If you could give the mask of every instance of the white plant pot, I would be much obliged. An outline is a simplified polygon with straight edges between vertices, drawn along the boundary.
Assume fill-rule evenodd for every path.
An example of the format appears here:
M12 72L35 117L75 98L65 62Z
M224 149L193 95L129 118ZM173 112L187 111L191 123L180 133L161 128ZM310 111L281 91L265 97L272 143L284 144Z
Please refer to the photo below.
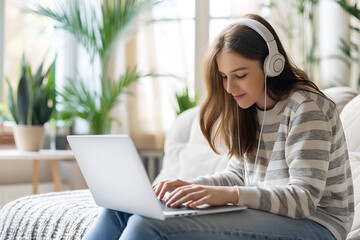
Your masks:
M16 146L17 149L23 151L37 151L42 148L44 141L45 134L45 130L44 126L40 125L34 125L36 126L28 125L15 125L13 129L14 138Z

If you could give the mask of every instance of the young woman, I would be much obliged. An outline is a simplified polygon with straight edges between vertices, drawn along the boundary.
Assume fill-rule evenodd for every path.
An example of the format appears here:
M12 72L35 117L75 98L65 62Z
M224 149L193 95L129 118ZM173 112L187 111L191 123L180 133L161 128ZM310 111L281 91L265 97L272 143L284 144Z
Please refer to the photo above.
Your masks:
M211 148L216 152L219 142L228 147L230 160L227 169L210 176L202 176L190 181L177 179L162 181L153 187L158 198L162 199L167 191L172 191L166 198L167 206L176 207L184 204L191 209L202 204L217 205L231 204L248 206L247 210L236 212L169 219L162 221L110 210L103 210L84 239L261 239L345 239L351 227L354 210L352 180L346 143L341 123L334 104L309 80L307 75L290 61L276 33L269 23L257 15L247 15L245 19L226 27L217 37L209 49L204 66L204 77L207 88L207 97L201 106L200 115L200 127Z

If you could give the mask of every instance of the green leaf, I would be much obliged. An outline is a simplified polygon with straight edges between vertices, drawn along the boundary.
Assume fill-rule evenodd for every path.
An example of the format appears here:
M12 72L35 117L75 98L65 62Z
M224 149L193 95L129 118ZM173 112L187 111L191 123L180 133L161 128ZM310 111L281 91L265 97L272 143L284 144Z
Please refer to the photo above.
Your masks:
M53 108L54 109L52 105L49 105L49 102L51 98L50 94L52 93L44 91L42 95L41 96L40 107L41 110L38 115L39 117L39 124L42 125L46 123L50 118L53 112Z
M28 115L30 103L30 94L27 77L26 72L27 71L23 71L26 73L21 76L21 78L19 82L17 93L17 102L19 117L19 124L31 124L28 120Z
M31 66L24 61L25 65L25 76L27 80L27 84L29 93L29 98L28 100L29 104L27 108L28 110L26 124L27 124L31 125L32 123L34 98L35 92L36 87L33 86L34 80L34 78L32 74ZM25 55L24 58L25 60ZM19 96L18 97L19 99Z
M21 67L21 75L22 75L26 74L26 70L27 66L26 61L24 53L22 56Z
M8 85L9 89L8 98L8 106L14 120L18 125L19 122L19 117L18 112L17 110L15 101L12 87L10 83L9 79L6 78Z
M180 94L176 94L176 97L178 105L177 115L181 114L183 112L188 109L195 107L197 105L198 99L197 95L195 95L195 98L191 98L188 91L188 88L187 88Z
M47 82L45 87L46 91L48 94L48 99L51 100L51 104L53 109L56 109L56 84L55 80L56 66L56 56L53 62L49 68L46 74Z
M33 79L33 85L35 89L40 87L43 81L44 77L42 73L43 71L43 63L45 62L42 62L37 70L37 71Z
M347 1L348 0L336 0L337 3L346 11L352 16L353 16L359 20L360 20L360 9L358 9L357 4L357 2L354 3L354 5L349 4Z

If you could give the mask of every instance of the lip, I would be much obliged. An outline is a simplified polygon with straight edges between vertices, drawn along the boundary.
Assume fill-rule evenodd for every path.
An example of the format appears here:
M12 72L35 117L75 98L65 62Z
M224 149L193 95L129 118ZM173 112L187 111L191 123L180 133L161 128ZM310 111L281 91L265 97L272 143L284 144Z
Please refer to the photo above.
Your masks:
M241 97L242 99L245 94L246 96L246 93L242 93L244 94L234 95L233 96L233 97L236 101L241 99Z

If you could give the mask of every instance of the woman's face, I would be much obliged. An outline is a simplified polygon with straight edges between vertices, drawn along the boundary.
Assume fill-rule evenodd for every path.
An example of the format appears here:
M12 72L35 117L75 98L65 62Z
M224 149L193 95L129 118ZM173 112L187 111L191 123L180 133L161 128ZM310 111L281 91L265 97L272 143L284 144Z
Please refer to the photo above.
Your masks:
M222 78L224 89L230 94L231 94L240 108L245 109L251 107L255 102L260 109L264 109L265 89L265 76L261 64L258 60L250 60L236 53L230 52L225 52L219 54L216 58L218 68ZM268 96L267 101L267 109L271 108L276 104Z

